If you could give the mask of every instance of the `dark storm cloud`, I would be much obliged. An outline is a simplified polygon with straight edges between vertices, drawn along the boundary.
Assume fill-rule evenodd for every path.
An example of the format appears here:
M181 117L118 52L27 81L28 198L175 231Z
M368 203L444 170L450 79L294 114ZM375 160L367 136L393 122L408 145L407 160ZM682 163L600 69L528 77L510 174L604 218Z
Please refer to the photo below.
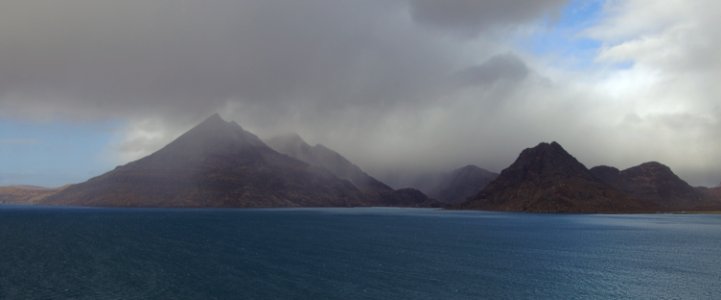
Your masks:
M410 9L417 21L446 22L457 17L460 23L474 26L467 14L477 14L486 26L524 21L540 14L540 5L556 6L555 2L534 3L524 9L486 1L451 1L439 6L420 1L328 1L318 0L296 1L174 1L161 0L141 1L76 0L60 1L35 1L11 0L0 3L0 92L0 105L3 114L71 117L90 116L164 114L197 116L221 109L229 101L247 104L261 104L272 111L294 110L301 108L326 113L353 107L378 111L405 101L417 101L429 85L440 80L464 61L439 36L420 30L405 18Z
M455 32L463 35L472 36L476 35L480 32L499 26L516 26L537 18L541 12L549 12L556 13L558 8L568 0L546 0L530 1L508 0L487 0L483 1L475 0L411 0L411 13L414 20L419 23Z
M559 11L566 1L437 0L245 0L241 1L141 0L66 0L62 1L0 0L0 118L73 120L112 118L128 122L117 148L123 153L121 162L149 153L214 111L263 136L282 131L296 131L312 142L321 142L337 150L367 169L379 172L405 164L420 171L455 167L468 163L478 163L498 171L505 166L518 150L543 140L562 139L575 142L593 134L599 142L607 135L578 131L582 128L596 128L599 133L610 128L583 124L606 124L615 111L599 117L591 111L604 111L586 90L579 92L539 80L542 70L519 51L511 55L513 32ZM610 164L602 153L593 157ZM632 153L634 149L622 149L617 152Z
M123 161L152 151L205 116L217 111L262 135L285 130L301 131L307 136L343 149L344 153L364 165L370 161L351 145L366 138L368 145L385 146L383 140L396 138L377 125L402 120L407 127L423 121L421 112L442 104L448 77L464 69L459 76L469 84L482 86L498 80L519 80L524 66L517 58L506 55L487 60L501 49L493 39L476 38L471 45L461 41L449 43L448 32L430 32L417 23L426 20L408 17L422 11L424 16L435 8L421 2L374 0L250 0L244 1L92 0L41 1L9 0L0 2L0 118L92 119L112 118L130 121L117 148ZM482 1L472 5L482 17L494 10L493 18L483 22L484 26L502 26L542 16L544 10L534 3L522 14L519 7L509 11L493 2ZM452 6L465 4L459 2L439 8L454 11ZM462 24L472 24L461 14Z
M82 115L131 114L151 112L180 114L195 113L203 114L220 109L228 100L259 103L269 106L281 106L297 102L326 107L353 105L371 106L383 101L399 101L424 83L434 70L442 71L447 62L440 49L396 24L391 15L404 8L396 4L368 1L185 1L90 1L73 0L44 2L4 1L0 8L0 40L4 43L0 56L0 88L3 92L1 103L6 113L14 109L29 113L49 110Z
M518 57L510 52L506 54L496 55L479 65L469 67L461 71L454 75L455 82L462 87L471 86L482 86L494 83L503 80L514 82L520 81L527 77L530 71L526 64Z

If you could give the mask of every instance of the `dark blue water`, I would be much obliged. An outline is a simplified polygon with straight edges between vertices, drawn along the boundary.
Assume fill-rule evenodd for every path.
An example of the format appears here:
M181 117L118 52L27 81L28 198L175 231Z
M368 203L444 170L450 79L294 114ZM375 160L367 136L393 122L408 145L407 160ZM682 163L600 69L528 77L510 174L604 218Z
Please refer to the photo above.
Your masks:
M154 210L34 208L0 207L0 299L480 299L540 299L721 299L721 215L544 215L402 209L208 210Z

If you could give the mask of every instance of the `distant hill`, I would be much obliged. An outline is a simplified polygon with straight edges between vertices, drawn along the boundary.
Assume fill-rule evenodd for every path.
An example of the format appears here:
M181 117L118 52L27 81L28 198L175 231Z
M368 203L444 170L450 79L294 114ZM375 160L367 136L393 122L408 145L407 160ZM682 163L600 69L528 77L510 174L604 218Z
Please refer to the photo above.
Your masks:
M713 201L714 201L717 203L721 203L721 183L719 186L712 188L708 189L708 191L706 195Z
M394 169L392 170L387 170L379 175L380 180L385 183L394 188L415 188L430 196L437 194L437 190L449 173L444 171L442 172L429 172L419 173L414 170L402 170Z
M392 182L395 187L408 187L417 189L425 193L430 197L446 204L454 204L465 201L469 197L473 196L481 190L499 174L484 169L474 165L468 165L463 167L449 171L419 173L399 170L395 170L384 174L387 181Z
M502 171L500 175L472 199L459 205L458 208L509 211L542 212L613 212L622 211L631 212L638 211L655 210L656 208L646 202L631 197L596 178L584 165L579 162L557 143L542 143L532 148L525 149L511 166Z
M649 162L620 171L615 168L604 166L591 168L591 172L598 178L612 186L636 198L649 201L657 205L660 210L690 210L704 208L711 204L703 202L703 194L688 184L680 178L667 166L657 162Z
M486 186L498 176L498 174L481 168L474 165L468 165L454 170L447 174L441 175L440 183L436 186L432 188L431 196L444 203L451 204L456 204L464 202L469 198L477 194Z
M319 144L312 146L305 142L298 134L292 133L271 138L267 140L267 144L277 151L307 163L327 170L338 177L349 181L362 191L368 194L380 197L387 203L403 206L416 205L423 202L429 205L434 202L421 192L413 189L407 188L395 191L392 188L364 172L361 168L354 164L337 152L323 145Z
M46 204L123 207L298 207L387 206L396 204L377 196L373 196L361 191L349 181L339 178L330 172L275 151L257 137L234 122L226 122L216 113L157 152L82 183L71 186L42 200Z
M65 187L55 188L49 188L25 185L19 185L15 186L4 186L0 187L0 204L34 204L39 202L44 198L63 189Z

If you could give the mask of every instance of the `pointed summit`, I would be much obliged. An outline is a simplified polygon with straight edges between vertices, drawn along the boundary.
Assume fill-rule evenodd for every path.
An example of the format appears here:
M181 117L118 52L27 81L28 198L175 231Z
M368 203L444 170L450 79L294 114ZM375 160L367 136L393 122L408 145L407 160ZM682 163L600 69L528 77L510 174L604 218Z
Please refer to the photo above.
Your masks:
M147 158L153 161L159 160L154 164L161 164L172 165L205 160L208 156L242 152L244 157L259 157L261 153L272 151L269 147L262 142L258 137L251 133L246 131L234 122L228 122L222 119L218 114L214 114Z
M203 123L214 122L227 122L218 114L220 113L214 113L203 121L201 124Z
M155 153L80 184L73 185L45 199L45 204L61 204L93 206L170 207L271 207L383 205L379 196L373 199L365 195L349 182L338 178L329 172L274 151L253 134L244 130L234 122L226 122L216 113Z
M356 179L337 176L325 169L277 152L269 147L255 135L245 130L235 122L227 122L215 114L191 129L157 152L82 183L70 186L42 200L42 204L117 207L305 207L384 206L420 206L433 204L426 198L421 198L409 193L390 196L361 191L349 180ZM304 147L308 146L297 136L295 143Z
M212 131L219 131L224 133L235 132L233 131L244 130L239 124L234 121L227 121L222 118L217 112L207 118L197 125L191 130L211 132Z
M574 157L565 150L561 145L556 142L550 143L541 143L534 147L523 150L515 162L510 167L503 171L501 175L505 173L508 175L512 174L527 179L541 180L543 178L553 176L582 177L589 180L593 179L592 174Z
M524 150L513 164L501 172L499 176L471 200L462 204L461 208L513 211L546 212L594 212L615 211L619 210L628 211L640 210L643 206L639 203L628 198L624 194L595 178L588 169L567 152L557 142L551 143L541 143L535 147Z
M213 131L220 131L226 133L234 131L238 129L242 129L237 123L225 121L217 112L204 120L190 130L188 132L197 131L206 131L206 133Z
M226 121L217 113L215 113L204 120L197 125L191 130L216 131L220 130L221 131L227 131L232 128L232 124Z

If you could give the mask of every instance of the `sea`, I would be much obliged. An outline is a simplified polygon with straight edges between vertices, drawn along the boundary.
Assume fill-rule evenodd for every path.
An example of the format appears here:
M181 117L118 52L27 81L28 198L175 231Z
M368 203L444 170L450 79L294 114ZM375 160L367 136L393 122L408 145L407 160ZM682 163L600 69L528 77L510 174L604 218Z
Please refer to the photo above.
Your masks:
M0 299L525 299L721 299L721 215L681 214L615 215L591 214L540 214L452 211L436 209L374 208L268 209L116 209L3 206L0 210Z

